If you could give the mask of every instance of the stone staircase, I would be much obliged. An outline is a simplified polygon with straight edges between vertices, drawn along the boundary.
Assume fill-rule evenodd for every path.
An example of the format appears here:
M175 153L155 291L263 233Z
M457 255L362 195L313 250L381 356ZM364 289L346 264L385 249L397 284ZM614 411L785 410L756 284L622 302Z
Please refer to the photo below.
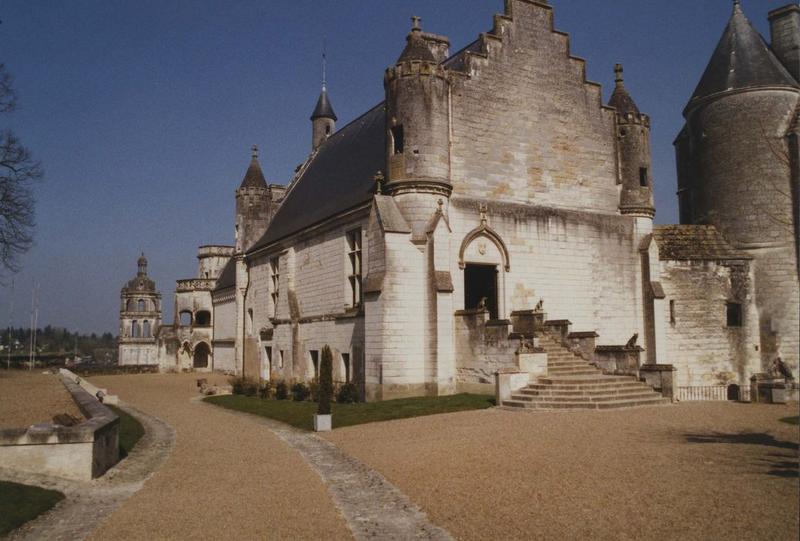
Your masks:
M632 376L611 376L607 375L561 345L557 339L545 334L539 340L537 344L547 352L548 375L544 377L539 377L537 381L512 394L511 399L503 401L502 405L507 407L537 409L610 409L667 404L671 402L649 386Z

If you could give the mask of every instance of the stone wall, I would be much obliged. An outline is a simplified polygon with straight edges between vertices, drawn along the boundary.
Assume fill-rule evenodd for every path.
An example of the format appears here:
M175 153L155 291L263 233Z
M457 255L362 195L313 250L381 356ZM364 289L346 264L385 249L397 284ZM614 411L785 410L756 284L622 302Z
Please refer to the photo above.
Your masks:
M760 371L758 317L754 301L753 274L747 261L720 262L710 261L668 261L661 261L661 281L666 297L664 317L667 323L667 360L677 368L677 380L679 386L703 386L733 383L746 384L751 374ZM742 327L727 327L727 305L729 301L741 302L742 306Z
M484 38L481 44L486 47L488 56L470 55L467 64L468 77L454 77L452 92L452 181L454 194L485 198L495 201L535 202L539 205L561 208L576 208L608 213L616 213L619 203L613 110L602 107L601 86L585 82L585 61L570 56L568 35L553 31L553 9L538 3L514 0L509 3L512 19L496 18L495 32L503 39Z

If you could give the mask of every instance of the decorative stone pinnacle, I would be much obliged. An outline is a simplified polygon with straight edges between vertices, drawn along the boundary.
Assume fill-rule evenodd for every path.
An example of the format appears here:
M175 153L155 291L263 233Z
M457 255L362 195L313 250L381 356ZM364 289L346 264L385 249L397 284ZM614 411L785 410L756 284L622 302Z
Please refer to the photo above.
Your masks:
M617 63L614 68L615 74L615 82L618 84L622 84L624 80L623 75L623 68L622 64L618 63Z
M421 29L420 25L421 21L421 18L417 16L413 16L411 17L412 25L412 31L420 31Z
M257 145L253 145L251 148L252 152L252 156L253 158L257 158L258 156L258 149Z
M382 184L384 180L384 176L381 170L378 170L373 179L376 185L376 194L381 195L382 195L382 188L383 190Z
M480 216L480 220L482 224L486 224L487 222L487 218L486 214L488 210L488 209L487 205L482 203L479 208Z
M442 212L443 204L444 203L443 199L439 198L437 202L439 212L441 213Z

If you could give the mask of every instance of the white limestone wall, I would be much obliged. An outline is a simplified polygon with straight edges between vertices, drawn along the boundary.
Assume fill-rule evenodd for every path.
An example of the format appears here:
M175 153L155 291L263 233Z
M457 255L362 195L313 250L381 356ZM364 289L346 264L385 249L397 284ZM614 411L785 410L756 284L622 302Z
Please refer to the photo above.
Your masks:
M124 344L120 346L118 363L121 365L150 365L159 364L158 347L155 343L151 344Z
M542 298L548 319L567 319L571 321L573 331L595 331L600 334L598 344L624 344L636 331L643 335L639 272L640 261L638 239L634 231L634 219L622 216L554 210L538 207L488 202L487 223L503 239L510 256L510 271L506 272L499 266L500 319L508 318L512 310L532 309ZM453 303L456 310L464 308L464 277L458 261L460 247L467 234L480 225L479 202L473 200L453 199L450 205L450 222L453 229L451 251L453 255L451 265L454 286ZM481 237L477 242L485 244L485 262L493 262L501 256L489 238ZM470 247L466 259L478 259L478 249Z

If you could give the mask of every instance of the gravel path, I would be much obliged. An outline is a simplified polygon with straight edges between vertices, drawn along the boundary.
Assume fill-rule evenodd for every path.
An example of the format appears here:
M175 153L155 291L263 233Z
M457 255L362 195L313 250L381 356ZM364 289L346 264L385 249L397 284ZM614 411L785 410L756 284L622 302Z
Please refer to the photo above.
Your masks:
M67 413L83 420L83 416L57 375L43 374L39 371L8 370L0 369L0 429L17 428L26 428L31 425L40 423L51 422L54 415Z
M798 413L798 405L775 406L722 403L685 403L674 406L603 412L512 412L496 409L425 417L337 429L326 437L346 452L376 469L424 509L428 516L459 539L764 539L798 539L798 479L798 428L777 420Z
M162 468L91 535L91 539L211 539L218 538L353 539L344 520L335 507L321 479L298 454L275 435L247 418L190 400L197 395L196 374L174 375L148 375L92 377L92 382L145 411L162 419L176 429L177 439L174 450ZM211 382L225 380L215 375L204 376Z

